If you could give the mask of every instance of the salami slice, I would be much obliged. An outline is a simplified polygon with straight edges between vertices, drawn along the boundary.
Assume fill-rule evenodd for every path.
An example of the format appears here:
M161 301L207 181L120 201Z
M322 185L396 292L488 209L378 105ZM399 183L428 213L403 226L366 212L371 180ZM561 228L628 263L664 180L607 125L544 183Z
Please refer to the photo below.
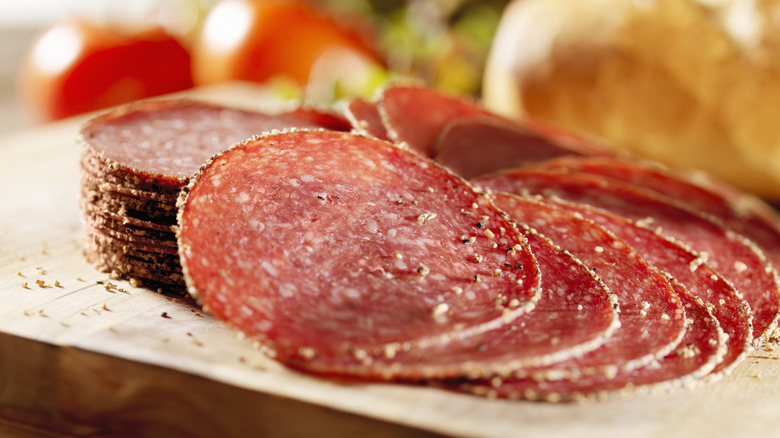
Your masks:
M354 129L358 132L384 140L389 140L386 128L378 109L375 103L356 97L343 102L342 110Z
M595 271L616 296L620 304L621 327L603 346L586 355L541 369L523 370L538 376L545 375L572 378L577 378L582 374L613 374L618 370L632 370L664 356L677 347L686 329L684 308L676 292L666 278L626 243L602 227L580 216L535 200L498 192L493 197L496 205L508 213L512 219L526 224L538 230L578 258Z
M582 204L570 203L558 200L544 199L544 202L579 214L592 220L610 231L628 243L652 264L678 281L695 297L702 299L717 319L727 338L726 346L727 350L722 360L715 369L715 374L724 374L730 372L746 354L751 347L752 337L752 315L746 302L732 284L711 268L708 263L681 243L662 236L649 229L637 225L622 217Z
M101 209L99 206L90 203L88 204L83 204L82 207L86 216L91 216L112 221L116 223L120 223L144 230L149 230L175 233L171 225L166 225L150 221L136 218L126 213L121 215L118 211Z
M596 175L574 173L563 175L554 172L526 171L519 170L478 180L478 183L494 189L518 193L538 193L595 206L651 228L662 234L679 240L687 244L710 263L712 267L732 283L747 301L753 313L753 337L756 345L760 345L776 326L778 286L777 275L760 250L745 238L692 211L684 206L670 199L619 181L610 181Z
M149 101L127 106L90 120L81 131L82 142L91 153L102 159L115 163L114 168L141 179L157 179L160 184L182 185L213 155L236 143L266 131L294 127L316 127L320 126L290 117L253 112L187 100L172 101Z
M588 267L533 230L524 226L523 230L542 273L541 289L543 293L532 312L522 314L512 321L497 328L465 337L460 337L422 349L392 349L381 357L376 357L368 364L360 364L360 373L385 379L394 378L414 380L451 378L463 376L474 378L510 375L526 368L543 366L582 355L599 347L611 338L620 325L617 299ZM334 369L339 364L333 364L326 368Z
M462 117L451 122L443 127L436 141L434 159L441 164L466 178L472 178L500 170L513 168L562 156L570 156L615 155L612 151L592 143L559 138L555 140L529 128L519 122L511 121L492 115L479 115L468 117Z
M346 120L336 113L301 107L283 114L264 114L184 99L139 102L125 106L89 120L81 131L82 152L81 159L81 202L88 235L95 237L90 240L90 256L99 268L121 278L144 276L145 279L166 282L171 271L156 265L151 267L124 259L115 249L159 252L161 247L176 250L175 236L170 229L176 219L178 194L188 180L209 157L240 141L268 130L295 126L308 127L348 128ZM154 267L161 268L162 280L155 277ZM183 284L179 275L174 284Z
M266 345L278 360L317 372L342 372L352 364L362 364L391 350L419 348L500 327L528 311L540 294L538 265L522 236L485 195L475 192L467 181L412 153L377 139L344 133L320 131L297 131L265 135L235 146L211 160L191 182L179 208L179 250L188 288L210 312ZM327 365L333 357L343 361L331 370Z
M351 122L340 112L330 107L307 105L298 105L293 108L273 115L285 119L292 119L294 123L290 126L298 126L303 123L329 130L347 132L351 130L353 126Z
M717 321L700 300L691 296L682 285L672 280L673 285L685 307L686 314L692 323L677 349L659 360L649 365L631 370L616 369L614 375L587 374L574 379L540 380L529 378L521 378L477 380L464 383L447 382L449 387L456 388L484 396L517 399L544 400L552 402L613 398L636 394L640 392L649 393L679 389L693 386L712 371L721 360L725 351L725 336Z
M774 267L780 266L780 230L777 226L780 220L772 208L755 198L723 183L715 181L710 178L688 174L650 163L603 158L566 158L539 163L539 167L550 169L597 174L636 185L660 194L672 194L694 208L712 216L734 231L743 235L761 248ZM772 320L780 310L780 294L769 305L754 310L757 320Z
M388 137L395 142L407 144L411 149L426 157L433 157L435 153L436 140L443 128L450 122L459 118L480 115L493 115L475 102L436 90L413 85L404 85L396 84L383 90L378 100L378 109L387 130Z

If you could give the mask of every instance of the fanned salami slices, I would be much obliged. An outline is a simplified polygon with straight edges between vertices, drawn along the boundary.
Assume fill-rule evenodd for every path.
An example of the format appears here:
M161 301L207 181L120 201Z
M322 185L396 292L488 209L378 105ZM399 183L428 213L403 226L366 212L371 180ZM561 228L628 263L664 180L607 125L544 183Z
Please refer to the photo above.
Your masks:
M522 236L485 196L474 191L466 181L414 154L372 138L328 131L298 131L265 135L238 145L210 160L190 183L179 209L179 250L188 288L210 312L266 343L278 360L317 372L339 372L396 349L419 348L502 326L534 307L528 304L538 299L540 276L537 264ZM336 356L344 361L331 367Z
M583 172L600 175L636 185L660 194L671 194L694 208L713 217L736 232L743 235L761 248L774 267L780 266L780 218L770 207L757 199L710 178L676 171L654 164L644 162L603 158L569 157L538 163L538 168L542 168L570 172ZM767 306L764 311L766 315L756 315L759 320L769 319L780 310L780 297L774 300L775 307Z
M434 157L437 138L444 127L450 122L459 118L480 115L494 115L476 103L467 99L449 95L437 90L414 85L405 85L397 84L383 90L377 104L381 119L386 127L389 138L394 142L407 144L411 149L426 157Z
M171 227L176 223L176 200L181 189L202 164L213 155L240 141L268 130L292 127L326 127L348 129L349 123L335 112L319 111L313 108L299 108L283 114L269 114L247 111L190 100L164 100L131 104L90 120L81 130L81 141L84 147L81 159L82 179L81 196L83 216L88 235L87 254L97 267L119 278L137 280L149 287L177 294L185 292L177 253L175 234Z
M500 170L513 168L562 156L592 156L615 155L612 151L594 144L567 138L553 139L533 130L517 121L511 121L492 115L476 115L478 116L463 117L452 121L442 128L437 138L434 150L434 159L446 167L466 178L472 178Z
M391 354L373 359L372 363L363 365L363 374L367 370L384 378L397 377L408 379L439 379L466 376L470 378L485 378L511 375L530 368L538 368L587 353L598 348L610 339L621 325L616 311L619 307L617 299L588 267L568 253L553 244L550 240L527 228L522 228L543 274L541 284L542 295L533 310L497 328L465 337L456 337L445 343L430 346L424 349L393 350Z
M431 157L462 176L468 178L503 169L515 167L521 164L563 155L572 155L616 156L615 151L597 142L574 135L533 120L513 120L489 111L475 101L448 94L442 91L408 84L394 84L382 90L375 104L380 117L370 115L370 108L366 108L364 120L370 127L378 127L382 123L388 138L395 142L405 144L425 157Z
M744 299L731 284L715 271L699 256L680 243L665 237L647 228L639 226L624 218L583 204L570 203L558 200L545 199L541 201L581 215L609 230L629 244L649 262L662 271L670 275L681 284L695 297L701 299L717 319L720 326L727 336L726 346L727 350L714 371L717 375L730 372L746 354L750 350L752 341L752 315L749 307Z
M780 264L780 217L767 205L717 181L669 170L617 153L599 143L532 120L512 120L486 110L475 101L416 85L390 84L372 100L350 98L331 108L296 105L270 115L188 100L147 101L128 105L88 121L81 132L81 200L87 257L100 269L160 291L192 295L203 308L260 343L267 354L289 367L314 374L442 386L491 397L560 401L610 397L682 387L715 380L734 369L747 352L775 332L780 311L780 289L773 265Z
M687 328L684 308L676 292L666 278L627 244L602 227L579 216L541 202L504 193L495 193L494 199L497 206L508 213L513 220L526 224L541 232L593 269L616 296L620 304L621 327L603 346L581 357L561 362L542 368L521 370L526 374L553 376L569 378L596 374L611 375L620 370L630 370L644 365L667 354L677 347Z
M672 281L683 304L691 324L677 349L664 357L646 366L628 370L616 368L614 374L603 374L599 373L582 375L575 379L545 379L521 378L472 380L467 382L446 381L447 386L493 398L497 397L515 399L544 400L553 402L564 401L579 401L585 399L601 399L631 395L641 392L650 393L692 386L710 373L723 358L725 337L716 320L701 302L689 294L680 284Z
M771 333L777 324L779 291L777 275L761 250L741 235L727 229L678 203L637 187L614 180L607 180L600 176L580 173L563 174L552 172L520 170L478 179L478 183L496 190L517 193L543 194L598 207L634 221L687 244L710 263L713 268L731 282L747 301L753 313L753 341L759 346Z

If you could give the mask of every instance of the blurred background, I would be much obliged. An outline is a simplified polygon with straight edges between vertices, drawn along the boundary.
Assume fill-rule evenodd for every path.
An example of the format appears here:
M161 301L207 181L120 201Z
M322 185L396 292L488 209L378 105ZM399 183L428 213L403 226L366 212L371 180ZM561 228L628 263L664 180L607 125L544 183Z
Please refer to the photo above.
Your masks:
M511 117L535 118L573 132L601 139L613 146L678 168L699 168L767 199L780 200L780 133L776 105L780 95L780 0L132 0L0 0L0 134L147 97L233 81L263 84L275 97L324 104L349 96L373 97L375 89L393 79L408 78L458 95L479 98L486 108Z
M506 1L421 0L313 0L291 1L263 0L137 0L128 3L103 0L26 0L22 2L0 1L0 133L7 132L152 95L232 80L246 80L270 85L280 96L327 104L345 95L371 96L375 88L393 77L412 77L460 94L478 95L482 72L489 45ZM79 48L74 47L74 36L80 37Z

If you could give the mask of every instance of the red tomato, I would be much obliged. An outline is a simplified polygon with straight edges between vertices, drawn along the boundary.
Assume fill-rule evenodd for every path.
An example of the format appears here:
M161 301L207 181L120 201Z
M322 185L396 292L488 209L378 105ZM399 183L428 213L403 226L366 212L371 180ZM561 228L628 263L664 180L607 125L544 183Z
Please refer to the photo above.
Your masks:
M191 73L189 53L175 38L158 28L139 32L127 33L110 27L81 21L70 21L57 24L48 29L35 41L22 64L18 85L21 102L43 121L53 120L112 106L143 98L190 88L193 84Z
M329 49L338 48L350 50L380 64L380 58L360 34L341 25L321 13L305 1L287 0L223 0L216 4L207 16L194 45L193 58L193 72L196 84L209 84L233 79L263 82L275 76L285 76L303 84L307 83L312 65Z

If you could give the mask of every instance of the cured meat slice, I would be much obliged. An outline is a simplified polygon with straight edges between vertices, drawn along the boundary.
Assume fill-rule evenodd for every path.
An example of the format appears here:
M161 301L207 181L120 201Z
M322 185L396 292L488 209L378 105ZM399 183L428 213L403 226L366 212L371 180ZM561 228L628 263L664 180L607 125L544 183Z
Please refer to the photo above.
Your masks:
M513 168L562 156L615 155L612 151L596 144L559 137L554 140L520 123L493 116L480 115L456 119L443 127L436 141L434 160L466 178L472 178L500 170Z
M161 247L176 250L175 236L169 227L175 223L178 194L189 178L211 156L242 140L267 130L294 126L307 127L349 128L346 120L336 113L301 107L284 114L265 114L189 100L161 100L131 104L89 120L81 131L82 152L81 159L81 202L88 234L95 238L90 239L90 256L99 268L121 278L138 277L165 283L171 276L171 270L155 264L151 267L136 263L117 254L116 249L159 252ZM181 274L173 282L181 286ZM153 268L162 269L158 279ZM132 223L150 225L138 227Z
M352 126L357 132L366 134L382 140L389 140L385 126L376 104L361 98L356 97L343 102L342 106L345 116L350 122Z
M143 241L164 246L171 246L176 247L176 239L175 232L170 230L166 231L159 231L145 228L141 228L128 224L122 220L117 221L110 219L105 216L97 216L85 215L83 218L85 223L98 230L102 230L106 234L112 235L114 234L129 241Z
M755 198L723 183L707 177L675 171L657 164L605 158L569 158L554 160L537 164L540 168L596 174L637 185L660 194L672 194L694 208L711 215L728 227L745 236L761 248L774 267L780 266L780 230L778 226L780 219L772 208ZM772 318L771 314L780 311L780 296L775 299L775 309L768 305L766 309L767 315L757 315L758 320Z
M725 350L724 343L726 338L717 321L700 300L690 295L683 286L672 279L673 285L685 307L686 314L691 322L690 328L686 331L679 348L652 364L631 370L616 369L614 375L586 374L574 379L540 380L529 378L518 378L469 381L465 383L447 382L447 386L485 396L516 399L544 400L553 402L618 397L639 392L649 393L693 386L705 376L709 374L722 359Z
M677 294L667 279L626 243L602 227L582 217L542 202L505 193L498 192L493 195L496 205L509 214L512 219L530 226L538 230L572 254L596 272L619 301L621 328L599 348L581 357L554 364L546 368L522 370L525 374L561 378L578 377L582 374L613 374L618 370L629 370L639 367L665 355L677 346L684 334L686 328L684 308ZM543 285L546 272L557 272L543 270Z
M84 214L87 216L92 216L131 226L140 229L175 233L171 225L166 225L137 218L127 214L121 214L117 211L101 209L100 207L94 204L83 204Z
M395 142L407 144L410 148L427 157L436 157L449 161L451 165L469 175L477 175L489 166L501 166L501 159L490 160L489 154L499 155L508 154L507 158L518 159L523 158L510 147L511 143L519 140L521 149L538 156L542 154L536 146L543 144L550 150L543 157L549 157L554 151L559 154L568 153L599 155L616 155L609 148L594 141L565 132L534 120L513 120L489 111L481 106L478 102L448 94L439 90L406 84L395 84L384 89L378 98L377 105L380 120L385 126L388 138ZM478 160L474 169L469 168L467 160L459 159L456 155L467 152ZM449 125L453 125L454 132L446 133ZM482 155L472 149L483 151ZM469 139L460 139L461 134ZM533 144L525 145L531 139Z
M212 313L268 346L278 360L318 372L330 372L325 366L331 358L343 358L345 363L363 363L394 349L419 348L500 327L532 308L540 293L538 265L522 236L485 195L475 192L468 182L417 155L374 138L327 131L297 131L265 135L235 146L211 160L190 183L179 208L179 249L188 289Z
M609 230L628 243L652 264L678 281L695 297L702 299L716 318L727 337L726 345L727 349L722 361L716 366L715 373L728 373L742 359L751 347L752 337L752 315L746 302L733 286L719 274L711 268L707 262L680 243L660 235L649 229L637 225L622 217L582 204L570 203L558 200L544 199L544 202L582 215Z
M125 216L131 216L139 219L151 221L160 224L169 226L175 223L176 210L175 206L157 201L136 197L122 195L114 193L108 193L100 191L99 188L83 183L81 189L81 197L82 205L88 205L96 208L99 210L110 211ZM82 209L86 211L87 206Z
M125 238L122 235L106 233L94 228L88 224L83 224L87 235L96 237L99 244L114 248L120 248L124 252L129 252L136 250L160 254L178 255L178 247L171 245L160 245L150 242L131 241Z
M320 127L294 118L247 111L193 101L179 100L175 101L148 101L126 106L88 121L81 132L82 142L91 154L115 164L113 168L143 180L154 180L163 185L181 186L212 156L234 144L265 131L294 127Z
M290 118L296 121L291 126L299 126L301 122L325 129L344 132L350 131L353 126L347 118L339 112L329 107L325 107L308 105L299 105L291 109L275 114L275 116L283 118Z
M522 314L512 321L497 328L465 337L459 337L422 349L393 348L386 351L384 356L372 358L371 363L349 364L361 370L352 372L384 379L394 378L411 380L452 378L466 375L472 378L507 375L527 367L537 367L579 356L597 348L613 335L620 325L617 312L618 304L614 296L589 268L542 236L526 227L523 231L538 262L542 276L541 286L542 294L532 312ZM332 370L341 366L334 357L327 366L321 367Z
M658 232L684 242L709 262L713 268L733 284L746 300L753 313L753 337L756 345L760 345L775 328L777 320L778 283L775 271L759 249L745 238L692 211L684 206L670 199L619 181L609 181L600 176L580 173L561 174L553 172L519 170L478 179L476 183L501 191L547 195L594 206L632 220L638 224L652 228Z
M114 278L140 280L143 284L167 293L184 296L186 291L177 253L169 254L147 252L134 246L129 248L121 243L102 235L98 232L88 231L85 248L85 253L88 259L99 269L109 273Z
M435 153L436 140L443 128L450 122L459 118L480 115L493 115L475 102L436 90L419 86L395 84L383 90L378 100L378 109L387 130L388 137L396 143L405 143L412 149L426 157L433 157Z

